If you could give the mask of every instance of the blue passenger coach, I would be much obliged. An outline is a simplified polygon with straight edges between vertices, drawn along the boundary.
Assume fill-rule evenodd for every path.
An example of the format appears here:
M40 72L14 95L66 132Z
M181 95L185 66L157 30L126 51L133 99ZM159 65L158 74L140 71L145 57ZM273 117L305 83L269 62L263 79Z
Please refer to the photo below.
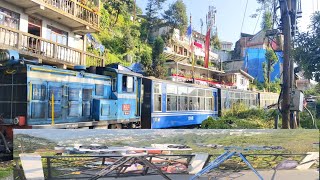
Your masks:
M150 129L167 128L194 126L198 126L206 119L211 116L216 118L218 115L218 96L217 89L195 85L193 84L179 83L151 78L143 78L143 91L142 116L142 128Z

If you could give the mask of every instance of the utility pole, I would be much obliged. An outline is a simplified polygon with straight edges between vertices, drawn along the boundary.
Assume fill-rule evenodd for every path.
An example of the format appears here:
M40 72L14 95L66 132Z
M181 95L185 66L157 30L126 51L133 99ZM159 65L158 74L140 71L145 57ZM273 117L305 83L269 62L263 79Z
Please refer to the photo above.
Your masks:
M283 90L282 99L282 128L285 129L289 129L290 127L290 86L291 82L290 77L290 61L291 41L291 20L290 16L291 4L291 0L279 0L280 4L281 13L281 17L283 25L284 45L284 50L283 75L283 79L282 86Z

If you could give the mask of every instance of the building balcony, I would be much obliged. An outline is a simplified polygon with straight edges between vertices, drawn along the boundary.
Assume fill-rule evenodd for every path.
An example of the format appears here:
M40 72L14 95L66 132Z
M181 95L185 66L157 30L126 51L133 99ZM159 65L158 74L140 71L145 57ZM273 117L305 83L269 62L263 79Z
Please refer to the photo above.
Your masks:
M91 32L99 32L99 4L96 5L96 7L90 8L76 0L22 0L24 1L18 0L4 0L16 6L23 8L25 13L30 15L35 14L50 19L68 27L74 32L83 34ZM93 0L87 0L91 2Z
M105 60L104 58L73 48L42 38L37 36L0 25L0 49L16 50L24 57L32 59L38 59L47 64L58 65L64 65L71 68L75 65L96 66L105 66Z

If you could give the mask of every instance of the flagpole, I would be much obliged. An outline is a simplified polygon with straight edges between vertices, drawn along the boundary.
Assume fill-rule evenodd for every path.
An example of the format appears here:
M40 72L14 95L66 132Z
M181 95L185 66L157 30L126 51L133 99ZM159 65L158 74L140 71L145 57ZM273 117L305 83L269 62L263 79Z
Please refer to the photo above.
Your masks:
M193 34L192 33L192 16L190 12L190 25L191 29L190 42L191 43L190 46L191 53L192 67L192 83L195 83L194 74L194 57L193 52L194 54L193 50L192 39Z

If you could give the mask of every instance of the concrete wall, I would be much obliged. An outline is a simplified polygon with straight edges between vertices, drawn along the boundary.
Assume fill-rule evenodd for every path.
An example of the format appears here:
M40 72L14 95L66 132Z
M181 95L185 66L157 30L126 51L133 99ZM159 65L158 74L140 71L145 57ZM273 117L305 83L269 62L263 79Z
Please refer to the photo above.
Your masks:
M78 36L75 33L71 32L70 28L64 26L55 21L33 14L32 16L42 20L42 30L41 34L42 38L48 39L47 38L48 25L64 31L68 33L68 46L74 48L81 50L83 49L83 40ZM13 5L5 1L1 0L0 1L0 7L10 10L19 14L20 14L20 19L19 30L24 32L28 32L28 19L29 15L25 14L23 9Z

